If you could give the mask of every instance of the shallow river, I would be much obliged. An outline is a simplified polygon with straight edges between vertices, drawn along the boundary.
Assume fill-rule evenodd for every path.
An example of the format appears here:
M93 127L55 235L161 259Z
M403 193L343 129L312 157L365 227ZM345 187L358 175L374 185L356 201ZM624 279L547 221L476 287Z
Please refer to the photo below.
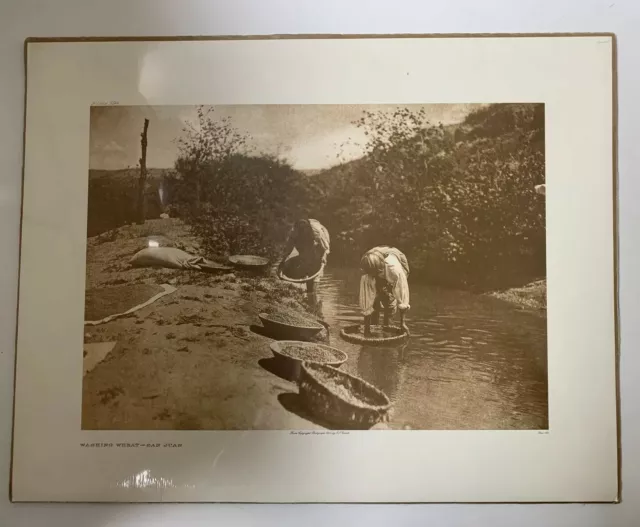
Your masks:
M546 316L493 298L464 292L447 290L411 283L411 310L406 319L412 335L410 340L401 347L364 347L346 343L339 336L340 327L363 322L357 306L359 275L352 271L333 270L327 273L319 285L318 296L322 303L322 315L331 328L331 344L344 350L350 357L346 368L377 386L391 398L395 406L388 425L396 429L543 429L548 427L546 348Z

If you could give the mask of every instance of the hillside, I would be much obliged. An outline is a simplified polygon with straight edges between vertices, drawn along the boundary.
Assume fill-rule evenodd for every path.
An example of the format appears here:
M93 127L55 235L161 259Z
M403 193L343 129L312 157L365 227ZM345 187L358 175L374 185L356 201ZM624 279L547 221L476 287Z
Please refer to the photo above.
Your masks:
M459 125L418 129L409 127L406 114L399 114L395 122L363 121L362 125L371 139L368 156L322 172L313 178L320 197L312 211L333 233L333 262L341 264L356 261L363 252L372 246L386 244L399 246L412 261L414 270L426 279L440 284L483 288L504 287L528 282L545 275L545 248L544 203L534 192L534 185L544 182L544 105L505 104L488 106L471 114Z

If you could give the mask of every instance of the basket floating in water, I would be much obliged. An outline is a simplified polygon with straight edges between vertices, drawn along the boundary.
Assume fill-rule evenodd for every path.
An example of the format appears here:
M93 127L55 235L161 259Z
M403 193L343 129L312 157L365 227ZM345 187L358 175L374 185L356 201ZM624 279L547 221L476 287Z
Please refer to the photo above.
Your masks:
M258 315L265 329L275 338L282 340L292 340L309 339L314 337L326 327L315 320L298 315L284 312L275 312L270 314L262 313Z
M234 266L247 269L260 270L266 269L269 265L269 260L266 258L250 255L234 255L229 257L229 262L233 264Z
M324 269L324 264L318 262L318 267L310 270L304 263L300 256L295 256L286 260L283 266L278 273L279 278L283 280L295 283L305 283L315 279Z
M338 349L320 344L298 341L278 341L270 344L270 347L275 357L283 368L288 378L295 382L299 377L301 365L303 362L329 365L338 368L347 361L348 357L345 353Z
M391 406L391 402L385 394L374 386L360 378L349 374L331 366L305 362L301 365L299 377L299 393L308 411L320 418L325 422L341 428L350 429L367 429L385 419Z
M363 325L353 325L342 329L340 333L341 337L348 342L356 344L371 345L380 345L399 344L404 342L409 336L402 328L395 326L386 326L374 325L370 326L371 332L371 336L365 337Z

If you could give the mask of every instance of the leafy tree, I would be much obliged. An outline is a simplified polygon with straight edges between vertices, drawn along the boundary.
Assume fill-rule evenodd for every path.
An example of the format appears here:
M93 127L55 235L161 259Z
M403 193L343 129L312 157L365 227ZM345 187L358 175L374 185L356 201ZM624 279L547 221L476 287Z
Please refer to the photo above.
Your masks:
M197 123L187 123L183 129L183 136L177 139L179 150L171 185L173 202L178 206L180 213L186 217L197 216L202 212L201 208L204 203L210 203L224 199L218 192L217 184L221 177L221 171L226 161L232 156L244 150L249 136L239 133L232 125L229 118L216 119L212 108L197 107Z
M191 224L195 232L202 237L211 256L245 252L268 256L274 255L285 242L291 225L297 218L306 214L306 204L311 201L308 180L286 162L271 155L248 155L246 147L248 138L233 127L228 119L215 120L211 113L199 108L197 125L186 125L184 137L179 141L180 154L175 164L175 172L169 184L171 199L178 214Z

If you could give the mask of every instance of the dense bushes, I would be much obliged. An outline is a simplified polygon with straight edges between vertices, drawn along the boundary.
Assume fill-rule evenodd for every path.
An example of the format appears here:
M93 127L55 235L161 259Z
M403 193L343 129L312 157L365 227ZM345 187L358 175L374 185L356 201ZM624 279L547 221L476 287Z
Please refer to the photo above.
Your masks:
M239 134L227 120L215 121L209 113L199 110L197 126L187 127L180 143L180 154L175 165L175 170L168 180L168 191L177 214L191 225L195 233L201 237L209 255L248 253L265 256L274 256L284 244L293 220L307 215L307 205L313 199L308 179L283 161L268 155L248 155L245 151L246 137Z
M175 198L176 212L191 225L195 233L202 238L205 247L210 255L238 254L245 253L267 256L275 256L284 244L292 223L299 217L304 217L307 213L306 207L311 198L308 186L301 175L285 163L272 158L233 154L227 158L210 164L203 168L203 180L201 200L197 200L195 193L184 191L189 188L192 173L187 171L179 173L169 180L169 194Z
M137 211L138 171L134 169L119 171L89 171L87 236L94 236L127 224L134 223L137 219ZM145 193L146 207L145 211L147 219L156 218L162 213L162 207L159 196L158 189L162 182L162 175L154 175L149 182Z
M331 170L320 176L324 197L320 209L334 211L327 221L328 228L334 233L334 255L341 255L345 261L353 261L359 253L376 244L391 244L402 248L408 255L416 272L435 282L459 286L496 287L519 283L545 274L545 243L544 200L534 192L534 185L544 183L544 105L505 104L488 106L469 115L462 125L447 128L428 124L423 113L401 109L392 114L367 112L358 123L369 138L367 158Z

